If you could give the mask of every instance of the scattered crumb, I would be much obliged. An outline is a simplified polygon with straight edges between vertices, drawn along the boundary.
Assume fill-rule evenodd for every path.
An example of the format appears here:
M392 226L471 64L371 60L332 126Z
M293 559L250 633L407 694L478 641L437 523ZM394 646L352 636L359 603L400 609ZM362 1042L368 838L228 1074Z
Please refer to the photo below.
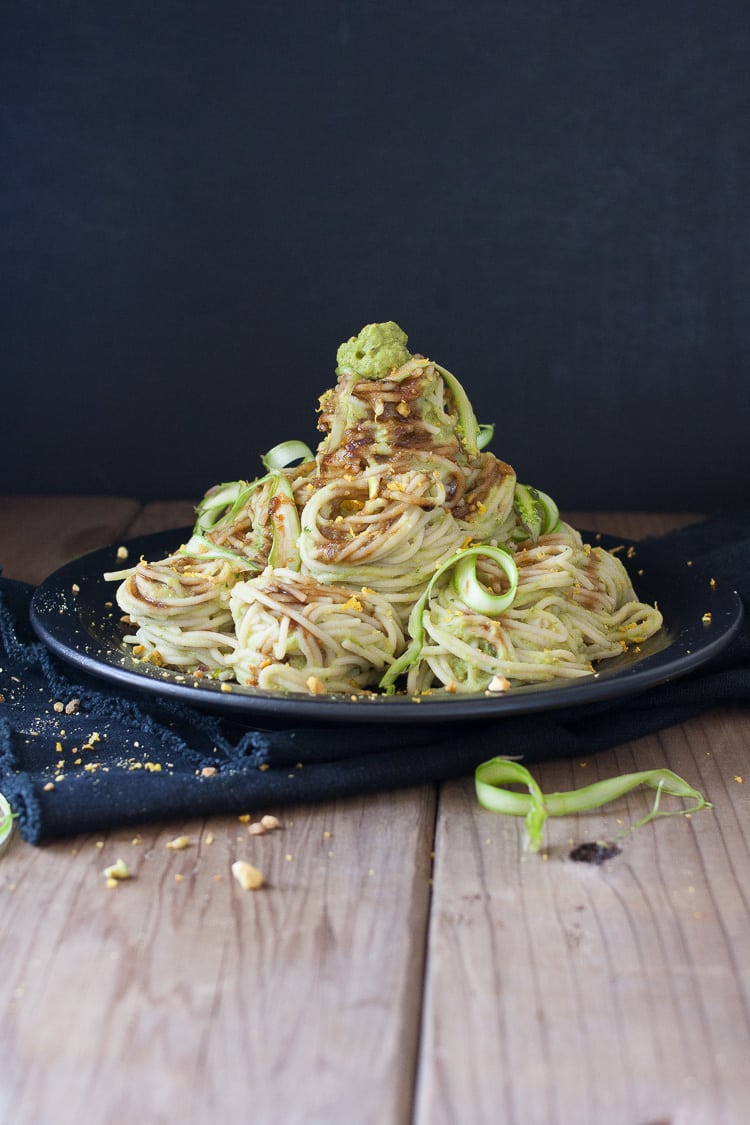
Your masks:
M207 766L202 768L200 772L201 776L208 778L216 775L218 771L216 767L212 766Z
M128 558L128 550L125 546L121 546L117 548L116 557L123 560Z
M260 823L266 830L272 830L280 828L280 823L277 817L270 814L266 814L261 819Z
M232 863L231 870L235 879L244 890L252 890L257 889L263 886L265 881L262 872L244 860L238 860Z
M116 882L130 878L131 874L127 866L122 858L118 858L115 863L105 868L103 873L108 880L114 880Z
M55 789L55 785L54 783L50 781L45 784L43 788L45 792L46 791L49 792L54 790Z
M265 834L267 831L266 827L260 822L253 822L248 825L247 831L252 836Z
M184 836L179 836L166 843L166 848L173 850L182 850L190 846L191 840L189 836L183 835Z

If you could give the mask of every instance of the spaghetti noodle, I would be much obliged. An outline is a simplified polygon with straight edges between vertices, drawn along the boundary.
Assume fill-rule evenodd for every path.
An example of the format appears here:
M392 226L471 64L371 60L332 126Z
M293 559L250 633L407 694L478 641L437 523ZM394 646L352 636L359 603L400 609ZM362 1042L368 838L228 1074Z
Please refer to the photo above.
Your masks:
M461 383L443 367L406 349L407 337L394 323L367 326L338 350L337 384L321 396L318 428L324 435L315 453L300 442L283 443L264 456L265 475L212 487L198 505L192 537L172 556L106 575L119 582L116 598L130 628L124 639L142 659L270 692L483 692L591 675L595 665L652 636L663 624L657 608L638 601L624 565L615 554L583 542L579 532L562 521L551 497L517 481L514 469L486 449L493 428L479 425Z

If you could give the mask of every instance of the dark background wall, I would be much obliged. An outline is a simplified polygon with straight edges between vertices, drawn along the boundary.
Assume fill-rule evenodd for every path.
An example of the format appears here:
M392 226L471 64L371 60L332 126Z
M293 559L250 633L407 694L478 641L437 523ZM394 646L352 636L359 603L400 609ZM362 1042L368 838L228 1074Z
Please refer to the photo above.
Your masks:
M237 0L233 3L14 3L3 5L2 175L0 492L82 492L196 498L214 482L257 475L259 453L288 436L317 442L315 405L332 378L337 345L368 321L395 318L409 334L411 346L445 364L464 382L482 421L496 421L495 452L566 506L714 509L741 502L750 490L748 158L750 7L745 1L701 4L459 0Z

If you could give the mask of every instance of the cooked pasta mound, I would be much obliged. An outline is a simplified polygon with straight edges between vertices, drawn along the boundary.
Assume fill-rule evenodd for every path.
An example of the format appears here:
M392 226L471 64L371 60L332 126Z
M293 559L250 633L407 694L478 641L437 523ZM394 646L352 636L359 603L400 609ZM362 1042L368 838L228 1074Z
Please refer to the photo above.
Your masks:
M198 504L192 536L174 554L106 575L118 583L116 598L128 628L124 639L136 657L171 669L235 682L250 690L311 693L508 691L520 685L591 676L596 664L652 637L663 624L658 608L639 602L619 556L583 541L579 532L561 520L555 502L545 493L517 481L514 469L487 450L494 428L479 425L463 387L445 367L407 350L407 337L393 322L369 325L338 349L337 383L320 397L318 428L323 435L315 453L299 441L283 442L263 457L264 475L213 487Z

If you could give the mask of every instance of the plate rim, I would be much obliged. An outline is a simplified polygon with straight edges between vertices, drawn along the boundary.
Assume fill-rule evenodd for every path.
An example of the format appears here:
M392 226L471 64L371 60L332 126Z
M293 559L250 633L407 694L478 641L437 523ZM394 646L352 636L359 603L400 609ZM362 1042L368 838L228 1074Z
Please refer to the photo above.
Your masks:
M32 629L41 642L67 664L108 684L237 719L272 718L283 725L338 722L392 724L436 721L477 721L536 714L628 697L686 675L707 663L727 647L740 628L744 613L741 597L730 585L706 586L706 595L720 600L722 620L712 619L702 638L704 642L668 660L686 627L697 628L697 621L681 627L666 646L619 671L615 669L598 676L522 687L502 695L474 694L411 697L405 694L373 697L319 696L264 692L232 684L232 690L223 692L217 684L186 683L118 665L96 654L106 651L111 658L116 651L85 629L79 595L72 594L78 614L59 608L68 604L66 594L89 573L101 588L105 570L124 569L123 560L115 556L121 548L140 556L149 543L160 544L160 558L186 540L192 529L182 527L152 532L97 548L57 568L33 590L29 614ZM659 560L648 559L649 548L659 544L659 539L637 539L577 528L585 542L611 549L607 544L646 553L646 566L660 572ZM94 656L65 641L63 634L77 628L84 630L83 642L97 646ZM697 569L685 578L696 585L703 577ZM53 613L49 598L60 596ZM103 600L98 609L107 609Z

